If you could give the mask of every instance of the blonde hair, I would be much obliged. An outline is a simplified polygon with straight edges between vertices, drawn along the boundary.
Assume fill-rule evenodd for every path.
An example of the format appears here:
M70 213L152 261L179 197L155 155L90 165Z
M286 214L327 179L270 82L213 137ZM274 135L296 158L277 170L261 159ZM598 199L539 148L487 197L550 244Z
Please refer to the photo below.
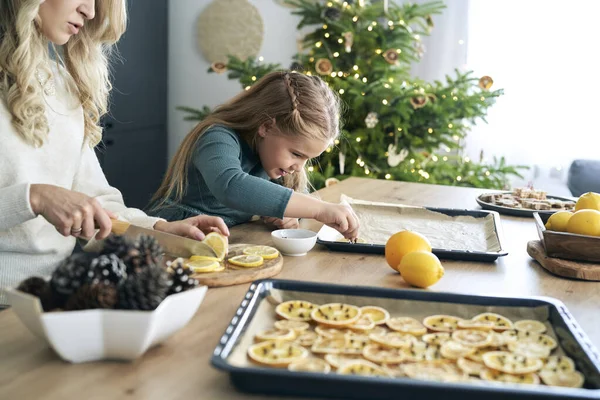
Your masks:
M284 71L269 73L247 90L242 92L226 103L218 107L194 128L183 141L171 162L160 187L151 200L154 209L160 208L167 200L180 201L185 194L188 170L197 141L206 130L215 125L221 125L232 129L256 151L259 127L265 124L270 124L274 119L276 128L284 135L327 141L331 141L339 135L340 127L340 101L333 91L319 77ZM308 188L307 171L304 169L296 173L283 176L283 185L300 192Z
M41 20L38 15L41 0L2 0L0 7L0 88L12 117L12 123L19 135L29 144L37 147L42 146L49 132L41 86L36 78L36 70L43 70L50 73L47 63L50 58L47 39L40 30ZM104 0L95 2L95 18L87 21L78 34L74 36L58 51L54 51L58 63L63 64L69 76L69 88L74 91L83 108L85 137L87 142L94 147L101 139L101 129L98 125L99 118L107 112L108 97L111 87L109 80L108 60L112 45L118 41L126 27L126 7L125 0Z

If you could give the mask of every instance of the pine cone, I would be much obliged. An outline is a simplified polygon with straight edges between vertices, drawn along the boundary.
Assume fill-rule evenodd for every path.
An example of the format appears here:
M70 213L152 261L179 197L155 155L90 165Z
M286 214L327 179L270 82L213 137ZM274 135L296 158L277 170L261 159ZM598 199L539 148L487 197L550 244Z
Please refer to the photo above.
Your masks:
M167 295L178 293L188 290L197 286L199 282L191 276L193 273L190 268L184 266L182 259L177 259L169 265L168 271L172 282Z
M136 242L124 236L111 235L104 241L104 245L101 254L114 254L118 257L129 267L133 264L135 260L139 259L140 253Z
M49 311L53 309L58 307L57 301L54 297L53 292L49 283L44 279L40 277L30 277L20 283L17 290L33 295L39 298L41 302L42 307L44 311Z
M139 252L139 256L141 259L136 266L136 272L140 272L139 270L144 268L150 265L159 264L162 259L163 251L162 247L158 243L158 242L154 237L147 235L140 235L137 242L137 248Z
M341 12L338 8L331 7L327 7L322 15L326 18L332 21L336 21L340 19L342 13Z
M138 273L130 275L118 288L118 300L117 309L144 310L154 310L166 296L168 290L171 284L168 274L165 269L158 265L154 264L149 266Z
M127 278L126 266L116 254L103 254L92 260L90 267L90 271L88 274L89 278L86 283L97 284L97 283L112 284L117 285Z
M68 300L65 305L64 310L70 310L101 309L113 309L117 302L117 290L115 286L110 284L97 283L99 284L86 284L79 288Z
M51 289L65 301L70 296L89 280L90 266L95 255L88 253L75 253L69 257L61 264L56 268L52 275L50 283Z

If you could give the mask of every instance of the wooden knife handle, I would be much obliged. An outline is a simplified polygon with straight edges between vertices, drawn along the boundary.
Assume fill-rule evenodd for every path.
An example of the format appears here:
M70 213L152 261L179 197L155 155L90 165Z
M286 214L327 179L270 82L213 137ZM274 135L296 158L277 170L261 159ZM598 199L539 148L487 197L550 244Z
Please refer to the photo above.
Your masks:
M125 221L115 220L117 219L111 219L112 225L111 232L117 235L122 235L126 232L130 225L130 223Z

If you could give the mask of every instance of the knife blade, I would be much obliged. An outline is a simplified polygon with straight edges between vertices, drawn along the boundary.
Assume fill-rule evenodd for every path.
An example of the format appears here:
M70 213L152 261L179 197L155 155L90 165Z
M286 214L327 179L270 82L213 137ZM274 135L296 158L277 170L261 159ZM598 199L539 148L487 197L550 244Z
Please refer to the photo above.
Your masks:
M212 248L205 243L192 239L138 226L130 224L129 222L111 219L112 225L111 232L118 235L124 235L135 239L140 235L148 235L154 237L167 255L174 257L181 257L188 258L194 255L216 257L216 255Z

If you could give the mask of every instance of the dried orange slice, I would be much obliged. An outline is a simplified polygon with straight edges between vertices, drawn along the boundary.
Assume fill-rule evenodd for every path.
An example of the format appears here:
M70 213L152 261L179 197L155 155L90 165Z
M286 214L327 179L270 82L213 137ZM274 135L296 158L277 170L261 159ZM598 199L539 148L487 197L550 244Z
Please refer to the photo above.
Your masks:
M381 367L377 365L367 361L363 360L355 360L353 361L349 361L340 366L338 370L338 374L349 375L374 376L384 377L388 377L390 376L387 371Z
M435 345L430 345L420 341L416 341L411 343L410 347L402 349L404 356L404 361L410 362L431 361L444 361L439 349L439 346Z
M202 242L208 245L214 251L215 255L219 260L223 260L227 254L228 250L228 241L227 237L220 234L216 232L210 232L205 238Z
M450 333L444 332L435 332L437 333L432 333L423 335L420 339L426 343L434 345L440 345L447 341L451 339Z
M520 341L508 343L508 349L512 352L518 355L527 357L536 358L547 358L550 354L551 350L550 348L539 343L534 342Z
M498 347L506 345L509 343L515 342L518 340L517 331L515 330L507 330L502 332L498 332L492 331L491 334L492 339L489 347Z
M362 315L362 312L361 315L358 320L351 325L347 326L353 330L364 331L368 331L374 328L375 324L372 319L370 315Z
M194 273L199 273L218 272L224 270L224 266L217 261L201 260L194 261L188 261L185 265Z
M345 337L326 338L319 337L315 341L311 347L311 352L319 354L337 354L341 353L346 347L346 341Z
M546 330L546 326L542 322L535 320L522 320L514 322L514 328L518 331L525 331L537 333L544 333Z
M460 357L462 358L458 358L456 362L458 367L466 374L475 376L479 377L482 371L484 371L487 367L483 363L470 360L466 358Z
M575 370L575 366L574 362L570 357L564 356L549 356L545 364L541 371L548 371L557 373L558 372L566 372Z
M484 354L482 357L484 364L489 368L511 374L526 374L540 370L543 366L543 362L538 358L529 357L502 351L495 351Z
M370 343L369 337L365 335L359 335L350 333L345 336L346 341L344 348L341 352L343 354L361 354L366 345Z
M575 388L580 388L583 386L585 378L584 378L583 374L578 371L561 371L555 372L547 370L542 370L539 374L542 380L546 385L553 386L557 386Z
M389 332L389 330L387 328L382 326L376 325L373 329L368 332L370 334L384 334Z
M296 337L296 333L291 329L270 329L257 333L255 337L255 341L267 341L274 340L293 341Z
M275 328L280 329L290 329L296 332L297 333L303 332L309 329L309 325L308 323L303 321L283 320L279 320L274 323Z
M494 327L494 323L492 321L478 320L460 320L458 323L458 328L461 329L476 329L488 331L493 329L492 328Z
M472 318L472 320L479 321L487 321L495 323L493 329L497 331L502 331L510 329L513 329L513 323L507 318L499 314L493 313L482 313Z
M464 345L475 347L485 347L489 345L492 339L492 335L488 332L480 330L470 329L466 329L462 330L457 330L452 333L452 339L455 341Z
M441 345L440 352L443 357L447 359L454 360L463 357L467 356L475 352L475 347L465 345L455 341L451 340L445 342Z
M361 312L361 315L369 315L374 323L376 325L380 325L385 324L390 317L388 311L380 307L374 306L365 306L360 308Z
M362 360L362 355L354 354L356 355L336 354L326 354L324 358L326 362L330 364L333 367L337 369L343 364L350 361Z
M262 257L265 260L276 259L279 255L279 251L273 247L269 246L250 246L252 247L247 247L243 249L243 255L253 255Z
M296 361L295 361L288 365L288 370L298 372L300 371L305 372L314 372L329 373L331 369L330 365L322 359L316 358L306 358Z
M315 328L315 332L320 336L326 338L345 337L348 333L352 332L352 331L348 329L344 329L332 328L327 326L321 325L320 325Z
M429 329L433 331L440 332L452 332L458 329L458 322L463 319L453 316L445 315L431 315L433 316L426 317L423 321L423 325Z
M394 317L389 319L386 323L389 328L395 331L403 333L408 333L416 336L420 336L428 332L426 327L417 320L413 318L409 317Z
M402 349L385 347L378 344L373 344L365 346L363 350L362 354L364 358L368 360L379 364L384 363L390 363L390 364L403 362L405 358L405 354Z
M431 380L447 382L455 382L463 379L463 376L459 375L453 368L446 364L436 362L426 361L424 362L407 364L403 366L404 373L409 377L422 380Z
M482 380L508 383L535 384L539 384L539 377L535 373L515 374L511 374L498 371L491 369L487 368L479 374Z
M315 332L311 331L304 331L299 333L294 342L304 347L311 347L314 343L317 340L318 336Z
M406 348L408 347L417 340L415 336L409 334L398 332L385 332L387 333L379 334L372 333L369 335L369 339L378 344L385 347L396 348Z
M241 267L250 268L258 267L263 265L264 261L262 257L253 255L238 255L228 259L228 263Z
M341 303L331 303L329 304L322 305L312 311L311 316L313 320L319 323L336 326L351 325L360 318L360 309L357 307L352 305Z
M248 356L254 361L260 364L267 365L273 367L285 367L293 362L308 356L308 351L302 347L291 342L283 341L264 341L250 346L248 350Z
M306 301L292 300L281 303L277 306L275 311L277 315L285 319L295 321L310 321L311 319L310 314L317 306L312 303Z
M499 349L495 347L489 347L485 348L476 348L474 353L469 354L464 357L465 358L479 363L483 363L483 355L489 352L494 351L499 351Z
M551 351L557 347L557 342L553 338L548 335L544 334L527 331L519 331L517 336L519 341L531 343L536 343L545 347L548 347Z

